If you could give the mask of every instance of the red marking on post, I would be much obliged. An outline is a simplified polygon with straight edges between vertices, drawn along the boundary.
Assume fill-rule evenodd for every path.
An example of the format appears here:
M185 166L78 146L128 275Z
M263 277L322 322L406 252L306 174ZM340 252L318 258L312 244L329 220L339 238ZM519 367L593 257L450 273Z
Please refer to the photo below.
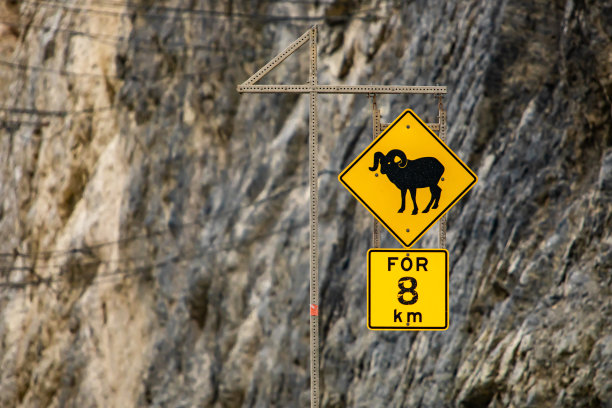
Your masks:
M318 316L319 309L318 305L312 304L310 306L310 315L313 316Z

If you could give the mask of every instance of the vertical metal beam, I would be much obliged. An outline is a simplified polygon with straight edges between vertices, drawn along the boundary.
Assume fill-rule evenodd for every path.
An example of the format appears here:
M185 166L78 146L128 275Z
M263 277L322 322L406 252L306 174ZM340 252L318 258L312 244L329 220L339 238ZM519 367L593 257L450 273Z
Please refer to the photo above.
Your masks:
M377 138L380 134L381 130L381 122L380 111L377 107L376 94L372 94L372 111L373 133L373 140ZM380 226L378 221L374 217L373 219L372 247L373 248L380 248Z
M309 164L310 200L310 310L310 350L311 372L311 408L319 408L319 307L318 250L318 128L317 95L317 26L310 28L310 69L309 84L311 88L310 95L310 104L309 151L310 155Z
M446 117L446 112L443 105L443 95L438 95L439 100L438 103L438 108L439 132L439 136L444 143L446 143L446 134L447 130ZM447 216L446 214L440 218L439 223L439 246L442 250L446 248L446 240L447 220Z

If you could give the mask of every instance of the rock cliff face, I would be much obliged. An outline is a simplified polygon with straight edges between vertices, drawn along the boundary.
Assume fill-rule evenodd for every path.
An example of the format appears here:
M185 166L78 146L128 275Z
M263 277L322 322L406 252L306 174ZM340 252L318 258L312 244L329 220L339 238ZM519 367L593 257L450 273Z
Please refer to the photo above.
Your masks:
M0 407L128 406L293 407L309 405L308 278L308 96L238 94L234 88L314 23L319 23L320 83L447 85L448 145L479 174L479 183L449 214L448 246L451 266L450 327L446 332L397 333L368 331L365 321L365 257L370 244L371 217L340 185L335 177L371 140L370 106L366 95L320 96L320 238L322 407L611 407L612 391L612 1L342 1L209 1L125 2L71 0L62 2L44 1L4 2L0 30L1 74L0 211ZM437 101L430 97L381 96L378 100L387 123L408 106L430 122L435 120ZM271 73L269 83L304 83L308 72L306 58L295 56ZM436 247L436 236L428 233L418 246ZM398 247L394 239L384 232L382 247ZM274 18L285 15L323 17L317 20Z

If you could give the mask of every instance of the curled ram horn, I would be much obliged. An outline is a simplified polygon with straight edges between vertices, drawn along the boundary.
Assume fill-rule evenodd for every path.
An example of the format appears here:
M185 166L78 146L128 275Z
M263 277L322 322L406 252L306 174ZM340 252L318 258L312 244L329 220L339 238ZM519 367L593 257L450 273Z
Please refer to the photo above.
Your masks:
M381 152L376 152L374 156L374 162L372 167L369 167L369 170L374 171L376 171L379 165L380 161L380 160L385 158L384 154Z
M400 168L405 168L408 162L406 154L403 151L396 149L390 151L387 155L387 157L394 161L396 157L400 159L400 163L397 163Z

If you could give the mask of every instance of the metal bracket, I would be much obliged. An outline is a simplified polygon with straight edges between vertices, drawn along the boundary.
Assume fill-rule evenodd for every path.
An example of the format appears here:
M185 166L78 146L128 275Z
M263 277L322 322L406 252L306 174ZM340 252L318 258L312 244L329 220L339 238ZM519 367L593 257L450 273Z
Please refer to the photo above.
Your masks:
M440 127L439 123L426 123L427 126L432 130L438 131L440 128ZM380 126L381 131L387 128L390 124L386 123L381 123Z
M303 45L311 38L311 29L305 33L287 47L280 53L271 60L263 67L254 74L238 87L244 86L253 85L266 75L277 66L281 63Z

